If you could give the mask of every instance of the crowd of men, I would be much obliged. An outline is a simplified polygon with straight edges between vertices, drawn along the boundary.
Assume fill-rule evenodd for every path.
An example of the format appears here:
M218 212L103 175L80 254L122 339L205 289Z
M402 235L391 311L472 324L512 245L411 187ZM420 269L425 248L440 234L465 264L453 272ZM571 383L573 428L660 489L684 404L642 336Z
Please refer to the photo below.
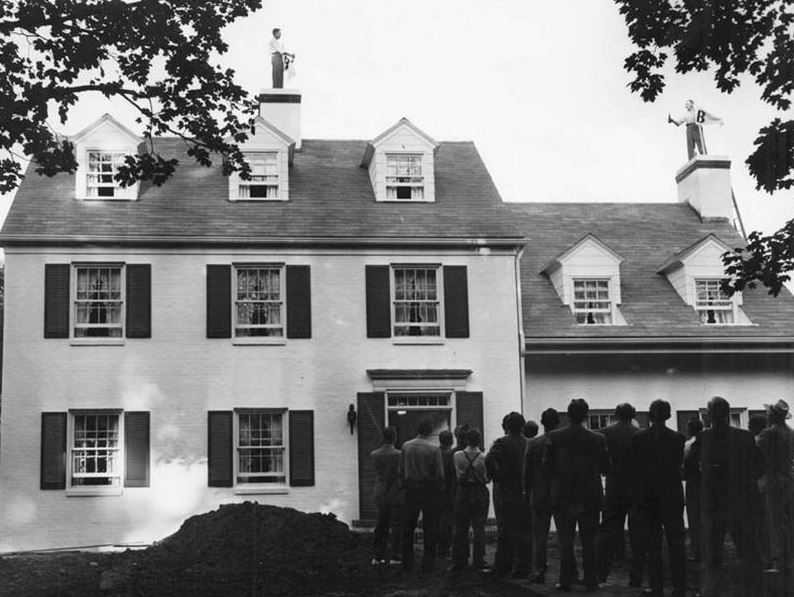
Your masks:
M631 557L629 583L650 595L663 595L663 540L667 547L669 577L674 596L686 595L684 511L688 522L690 557L700 563L702 596L719 595L732 574L721 570L727 533L733 538L740 564L740 595L756 595L763 585L764 570L779 577L780 594L794 595L794 431L785 422L791 415L785 400L766 406L767 419L752 418L749 431L730 426L730 403L718 396L707 402L709 428L697 417L688 422L689 439L666 426L672 410L668 401L654 399L649 408L649 428L638 428L633 405L618 404L613 424L593 432L586 425L589 408L585 399L573 399L567 407L567 425L560 427L561 415L552 407L541 414L542 435L538 436L538 425L514 411L503 418L504 433L484 454L480 430L463 425L455 430L456 447L451 432L441 431L438 444L431 439L434 424L427 418L419 423L417 436L396 449L394 428L383 430L383 445L371 454L376 473L375 501L377 508L373 564L401 564L407 571L414 568L414 533L421 512L424 542L421 565L423 572L433 570L437 558L451 558L451 572L470 568L500 576L510 576L546 583L548 538L552 518L556 527L560 561L557 590L568 591L577 583L594 592L608 581L616 556L624 554L624 530L627 525ZM498 536L493 567L485 562L485 530L490 501L488 486L491 481ZM574 542L577 527L582 547L581 577L575 559Z

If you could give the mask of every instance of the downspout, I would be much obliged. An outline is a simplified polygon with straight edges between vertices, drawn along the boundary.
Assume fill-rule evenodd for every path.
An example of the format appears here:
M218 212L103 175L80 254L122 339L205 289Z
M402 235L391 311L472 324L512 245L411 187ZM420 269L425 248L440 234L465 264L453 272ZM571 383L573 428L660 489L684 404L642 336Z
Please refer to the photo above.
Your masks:
M514 264L514 268L516 295L516 307L518 331L517 338L518 339L519 371L520 407L517 412L524 413L526 372L525 371L525 357L526 353L525 342L525 338L523 326L522 296L521 289L520 260L526 247L521 247L515 255Z

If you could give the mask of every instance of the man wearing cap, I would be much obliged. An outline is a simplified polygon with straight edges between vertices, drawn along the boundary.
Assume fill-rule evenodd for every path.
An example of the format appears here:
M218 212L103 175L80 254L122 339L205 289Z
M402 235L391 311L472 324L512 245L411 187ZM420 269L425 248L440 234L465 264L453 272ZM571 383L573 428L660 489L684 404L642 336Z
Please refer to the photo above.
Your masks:
M769 426L760 433L758 444L766 459L766 469L759 483L766 505L771 570L781 570L786 572L790 582L793 572L791 559L794 555L794 468L794 431L785 422L790 418L789 405L781 399L774 404L766 405Z

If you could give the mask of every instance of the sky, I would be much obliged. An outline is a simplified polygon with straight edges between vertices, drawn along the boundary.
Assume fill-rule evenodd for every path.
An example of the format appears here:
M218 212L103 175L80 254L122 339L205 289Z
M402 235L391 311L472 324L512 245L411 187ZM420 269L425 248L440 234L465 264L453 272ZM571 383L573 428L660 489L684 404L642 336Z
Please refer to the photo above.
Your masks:
M676 202L675 173L686 161L684 129L667 124L667 114L681 115L686 98L725 120L724 126L706 127L708 153L731 156L733 188L747 229L772 232L794 216L794 192L771 195L757 191L744 163L759 129L777 113L759 99L760 91L749 81L730 96L716 91L711 74L669 75L664 93L653 103L646 103L626 87L630 79L623 69L623 60L632 50L621 15L611 0L265 0L263 10L231 26L226 35L231 48L220 60L237 71L239 82L252 93L270 86L269 38L272 27L281 27L286 47L297 55L296 76L284 85L302 91L302 131L305 138L372 139L404 116L438 141L473 140L505 201ZM134 115L127 107L95 95L83 98L65 127L53 119L54 128L72 135L107 111L135 131ZM4 218L11 198L0 198L0 217Z

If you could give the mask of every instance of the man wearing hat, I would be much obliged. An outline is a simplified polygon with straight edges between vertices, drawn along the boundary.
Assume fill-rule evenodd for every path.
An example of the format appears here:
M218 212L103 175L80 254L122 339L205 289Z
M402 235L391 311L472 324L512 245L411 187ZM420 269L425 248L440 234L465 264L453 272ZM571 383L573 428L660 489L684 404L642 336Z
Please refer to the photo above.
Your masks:
M792 564L794 552L794 431L785 422L790 418L789 406L782 398L774 404L765 405L768 417L769 427L762 431L758 439L758 444L766 459L766 467L765 472L759 483L766 505L769 543L769 551L771 562L770 571L785 571L788 582L794 582Z

